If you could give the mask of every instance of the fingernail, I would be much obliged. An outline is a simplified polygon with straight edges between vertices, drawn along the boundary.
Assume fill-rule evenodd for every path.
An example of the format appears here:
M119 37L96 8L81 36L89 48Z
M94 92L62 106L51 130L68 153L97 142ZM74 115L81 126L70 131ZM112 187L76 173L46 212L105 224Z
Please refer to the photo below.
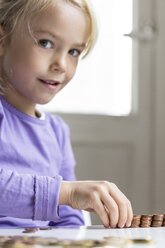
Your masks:
M118 228L123 228L124 226L124 224L122 224L118 226L120 227Z
M105 228L109 228L109 224L105 224L104 226Z
M125 226L130 227L131 226L131 222L130 222Z

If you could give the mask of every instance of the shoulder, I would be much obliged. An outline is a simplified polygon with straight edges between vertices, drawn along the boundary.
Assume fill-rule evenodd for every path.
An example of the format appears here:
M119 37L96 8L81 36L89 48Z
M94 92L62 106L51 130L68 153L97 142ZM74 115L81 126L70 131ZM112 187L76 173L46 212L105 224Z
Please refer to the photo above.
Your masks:
M55 134L57 139L58 139L59 143L63 143L69 138L70 134L70 129L68 125L59 115L47 114L47 119L51 128Z
M5 113L5 108L4 108L1 96L0 97L0 119L2 119L4 117Z
M1 94L0 97L0 112L2 112L3 108L2 99L3 101Z
M66 123L59 115L47 114L47 118L50 125L57 130L62 131L68 130L69 128L69 127Z

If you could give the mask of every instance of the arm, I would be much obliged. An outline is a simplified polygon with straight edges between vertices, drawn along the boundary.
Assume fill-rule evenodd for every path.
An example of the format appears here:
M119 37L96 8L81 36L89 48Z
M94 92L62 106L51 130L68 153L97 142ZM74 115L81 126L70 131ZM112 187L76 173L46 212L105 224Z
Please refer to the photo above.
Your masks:
M59 141L61 149L61 153L63 157L61 167L59 174L62 176L63 180L62 182L67 181L76 181L75 173L74 172L75 164L74 154L73 154L71 145L70 140L70 131L68 126L60 119L59 118L60 123L59 127L62 127L61 144ZM59 209L59 211L60 221L56 222L50 222L50 225L63 226L79 226L84 225L84 221L82 211L77 209L75 209L70 206L66 204L60 204Z
M83 220L77 209L82 209L96 212L100 217L105 227L111 226L114 227L117 225L120 227L129 226L132 218L132 209L129 201L117 187L113 184L108 182L86 181L61 181L61 177L57 176L53 178L41 176L21 175L9 170L0 169L0 216L7 216L19 218L27 218L35 220L51 220L58 221L58 205L69 205L62 208L62 212L63 217L61 222L58 224L65 225L79 225Z
M41 176L34 176L26 174L19 174L10 170L1 169L0 172L0 216L7 216L19 218L24 218L36 220L55 220L59 219L57 211L58 201L59 192L61 183L61 177L58 176L53 178Z
M56 226L79 226L84 225L84 221L82 211L74 208L66 202L59 204L59 215L61 220L55 223L51 222L50 225L52 225L56 224ZM61 186L62 188L62 184L66 182L69 182L76 181L75 174L74 176L74 171L70 168L66 168L62 174L61 174L64 180L62 181ZM62 193L64 198L68 196L67 195L68 187L66 186L64 190L61 191ZM61 188L59 189L61 190Z
M60 174L63 178L63 180L61 184L59 200L61 221L57 224L62 225L82 225L81 222L80 213L78 210L82 209L96 212L99 216L101 220L105 227L113 227L117 226L121 227L126 226L130 226L132 218L132 209L131 205L129 201L122 192L118 189L116 185L112 183L103 181L75 181L74 169L75 163L73 153L71 148L70 139L69 128L63 123L61 123L62 130L61 138L59 143L62 151L63 159L61 167Z

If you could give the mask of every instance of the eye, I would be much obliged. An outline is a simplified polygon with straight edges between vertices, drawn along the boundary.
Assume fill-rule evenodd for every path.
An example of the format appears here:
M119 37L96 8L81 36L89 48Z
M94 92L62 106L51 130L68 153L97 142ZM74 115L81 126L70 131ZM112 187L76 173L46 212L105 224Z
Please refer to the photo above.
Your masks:
M80 55L80 51L76 49L71 49L70 51L69 49L69 54L74 57L76 57Z
M41 39L43 40L39 40L38 44L43 47L46 48L52 48L53 46L52 42L51 42L48 40Z

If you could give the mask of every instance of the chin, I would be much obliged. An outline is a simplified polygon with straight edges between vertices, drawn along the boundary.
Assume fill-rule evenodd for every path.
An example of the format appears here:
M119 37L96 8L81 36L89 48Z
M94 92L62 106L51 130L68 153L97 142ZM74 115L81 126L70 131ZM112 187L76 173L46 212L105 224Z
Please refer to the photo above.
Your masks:
M37 101L37 104L44 105L44 104L48 104L53 98L49 99L41 99Z

